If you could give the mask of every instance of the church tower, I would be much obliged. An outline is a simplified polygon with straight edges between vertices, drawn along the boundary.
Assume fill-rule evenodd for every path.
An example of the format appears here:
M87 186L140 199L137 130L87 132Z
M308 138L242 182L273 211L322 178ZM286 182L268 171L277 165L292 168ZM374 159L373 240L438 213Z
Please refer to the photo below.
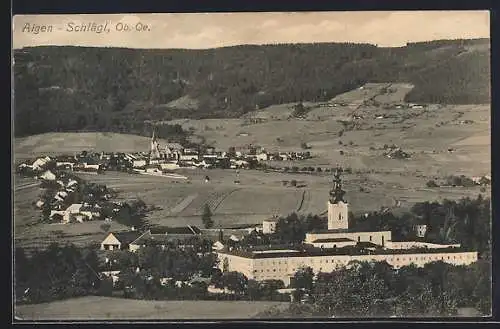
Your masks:
M344 199L345 191L342 190L342 184L341 177L342 169L338 168L334 174L333 185L328 203L328 230L348 230L348 203Z
M153 128L153 131L151 141L150 158L155 159L161 158L160 157L160 155L158 143L155 135L155 131Z

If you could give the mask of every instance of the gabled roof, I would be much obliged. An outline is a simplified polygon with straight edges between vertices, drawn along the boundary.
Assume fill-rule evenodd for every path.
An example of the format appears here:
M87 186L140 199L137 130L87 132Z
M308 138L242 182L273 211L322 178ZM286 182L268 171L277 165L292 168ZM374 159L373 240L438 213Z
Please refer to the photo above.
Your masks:
M152 234L148 231L133 241L131 242L135 245L157 246L166 245L170 242L180 239L178 235L153 234Z
M139 238L143 233L136 231L123 231L125 232L121 232L111 233L123 244L128 244Z
M368 248L375 248L380 247L379 245L369 242L357 242L357 246L359 247Z
M151 228L150 230L151 234L155 234L174 235L196 235L201 234L201 230L197 227L188 225L189 226L175 227L159 227Z

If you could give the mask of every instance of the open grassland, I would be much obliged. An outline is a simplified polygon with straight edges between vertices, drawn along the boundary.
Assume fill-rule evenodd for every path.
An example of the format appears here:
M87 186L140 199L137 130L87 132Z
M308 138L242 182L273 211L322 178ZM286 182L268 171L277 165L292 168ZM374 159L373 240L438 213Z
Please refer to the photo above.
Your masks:
M15 314L25 320L157 320L220 319L249 319L272 307L287 307L289 303L277 302L219 301L153 301L100 297L85 297L48 303L29 305L20 305L15 307Z

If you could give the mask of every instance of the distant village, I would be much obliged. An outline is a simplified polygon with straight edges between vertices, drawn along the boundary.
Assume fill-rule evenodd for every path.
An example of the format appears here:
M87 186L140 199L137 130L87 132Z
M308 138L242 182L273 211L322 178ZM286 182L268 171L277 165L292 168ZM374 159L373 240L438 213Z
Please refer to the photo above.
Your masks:
M209 147L202 151L192 148L186 148L178 143L167 143L161 148L153 133L149 152L124 153L107 152L95 153L84 151L77 155L60 155L53 157L42 157L31 162L27 160L17 166L22 170L40 170L47 162L54 161L56 170L70 170L75 172L100 173L106 170L112 170L142 173L160 173L182 168L194 168L247 169L255 169L261 163L265 161L284 161L303 160L311 158L311 153L307 151L301 152L267 152L264 148L251 146L236 148L231 148L227 151L216 151L214 147Z

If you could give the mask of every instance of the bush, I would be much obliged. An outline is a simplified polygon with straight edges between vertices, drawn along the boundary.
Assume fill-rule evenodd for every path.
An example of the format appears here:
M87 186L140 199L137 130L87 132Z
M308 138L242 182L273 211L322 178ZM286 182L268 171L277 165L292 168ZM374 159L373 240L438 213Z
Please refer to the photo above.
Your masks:
M339 151L340 155L344 155L344 151L342 150Z
M432 188L439 187L439 185L433 180L429 180L426 184L427 187Z

